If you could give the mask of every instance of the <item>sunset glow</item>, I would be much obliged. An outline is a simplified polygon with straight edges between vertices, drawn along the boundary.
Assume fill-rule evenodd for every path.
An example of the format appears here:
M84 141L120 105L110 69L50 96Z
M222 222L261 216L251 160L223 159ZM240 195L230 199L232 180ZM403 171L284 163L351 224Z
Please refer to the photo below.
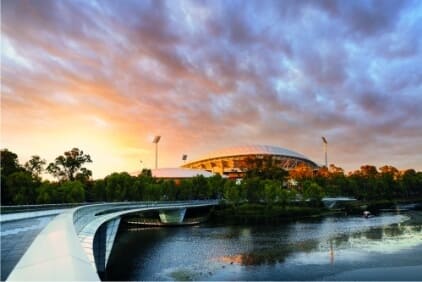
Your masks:
M325 163L321 135L328 139L328 162L351 171L366 163L378 166L389 164L401 169L412 168L422 171L422 1L91 1L3 0L1 11L2 48L1 53L1 146L18 154L21 164L37 154L49 162L65 151L77 147L92 156L93 163L87 166L97 179L115 171L134 171L154 167L155 147L151 139L160 134L158 167L175 167L183 164L182 155L187 153L189 162L219 148L247 144L265 144L284 147L302 153L319 164Z

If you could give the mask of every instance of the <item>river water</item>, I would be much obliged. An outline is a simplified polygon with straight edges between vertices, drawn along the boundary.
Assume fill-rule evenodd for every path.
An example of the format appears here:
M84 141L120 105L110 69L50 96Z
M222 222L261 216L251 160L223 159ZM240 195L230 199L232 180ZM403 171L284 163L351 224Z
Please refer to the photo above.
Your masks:
M205 225L189 227L155 228L125 228L120 230L111 254L106 275L106 280L384 280L422 280L422 212L413 211L405 213L384 213L368 219L351 216L333 216L320 219L304 220L272 226L217 226Z

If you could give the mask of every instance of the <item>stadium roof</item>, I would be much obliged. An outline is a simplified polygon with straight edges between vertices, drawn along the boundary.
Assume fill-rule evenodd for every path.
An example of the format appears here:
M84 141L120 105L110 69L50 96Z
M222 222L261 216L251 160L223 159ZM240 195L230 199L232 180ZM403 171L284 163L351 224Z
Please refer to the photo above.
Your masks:
M206 155L201 158L191 162L190 163L196 162L201 160L212 159L231 156L254 155L277 155L298 158L311 161L310 159L303 155L294 151L280 147L275 146L263 145L245 145L241 146L237 146L225 148L215 151Z

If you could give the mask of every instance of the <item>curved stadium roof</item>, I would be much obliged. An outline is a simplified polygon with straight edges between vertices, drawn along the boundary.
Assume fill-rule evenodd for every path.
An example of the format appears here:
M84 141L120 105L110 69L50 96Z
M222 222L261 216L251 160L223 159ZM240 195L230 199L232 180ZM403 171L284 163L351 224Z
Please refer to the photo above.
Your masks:
M201 158L194 161L190 162L191 163L197 162L202 160L213 159L232 156L255 155L276 155L297 158L309 161L313 163L309 158L301 154L291 150L280 147L275 146L263 145L245 145L241 146L237 146L225 148L213 152L206 155Z

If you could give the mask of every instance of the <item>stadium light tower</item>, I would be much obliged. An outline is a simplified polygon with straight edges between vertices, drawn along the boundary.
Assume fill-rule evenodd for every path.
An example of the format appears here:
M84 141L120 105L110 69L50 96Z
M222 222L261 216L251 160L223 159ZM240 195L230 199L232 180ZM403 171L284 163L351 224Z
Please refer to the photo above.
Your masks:
M182 156L182 160L183 160L185 164L187 159L187 154L183 154Z
M158 166L158 143L160 140L161 136L155 136L153 140L153 143L155 143L155 167L157 170Z
M325 137L322 137L324 151L325 157L325 167L329 168L328 167L327 156L327 145L328 143Z

